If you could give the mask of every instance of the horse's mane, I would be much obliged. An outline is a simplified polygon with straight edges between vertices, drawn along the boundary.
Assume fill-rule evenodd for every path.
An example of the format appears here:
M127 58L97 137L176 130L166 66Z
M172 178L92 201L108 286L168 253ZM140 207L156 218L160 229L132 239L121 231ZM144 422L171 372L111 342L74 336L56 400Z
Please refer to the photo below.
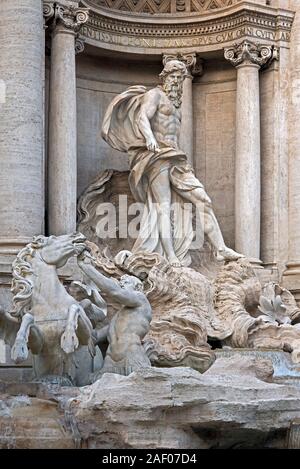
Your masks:
M34 237L32 242L28 244L18 253L17 257L12 264L13 274L12 286L11 290L13 294L13 309L11 313L12 316L20 318L25 314L31 310L31 299L34 286L33 281L29 278L33 272L31 268L31 262L34 257L37 250L43 247L47 244L47 237L40 235L35 237Z

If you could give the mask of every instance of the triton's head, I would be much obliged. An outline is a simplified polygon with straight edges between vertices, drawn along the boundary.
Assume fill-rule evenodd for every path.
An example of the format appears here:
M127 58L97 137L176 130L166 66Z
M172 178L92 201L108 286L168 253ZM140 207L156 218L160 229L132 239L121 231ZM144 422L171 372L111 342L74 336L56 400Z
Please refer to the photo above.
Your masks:
M133 289L137 291L143 291L143 285L141 281L136 277L129 275L123 275L121 278L119 283L122 288L127 289Z

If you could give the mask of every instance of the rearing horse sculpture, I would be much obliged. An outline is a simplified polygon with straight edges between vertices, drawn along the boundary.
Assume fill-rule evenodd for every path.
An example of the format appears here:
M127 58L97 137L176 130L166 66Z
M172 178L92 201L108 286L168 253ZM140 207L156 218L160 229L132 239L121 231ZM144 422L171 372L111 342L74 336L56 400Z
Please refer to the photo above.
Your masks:
M68 293L58 277L56 269L64 266L70 257L78 255L86 248L84 236L78 232L70 235L44 237L38 236L21 250L13 264L13 272L12 291L14 295L13 300L13 310L9 313L0 312L0 337L12 346L11 355L13 360L17 363L27 360L29 348L33 356L33 367L36 378L65 385L80 384L88 384L82 376L78 379L77 361L80 361L88 382L88 373L93 371L93 359L95 352L92 336L93 328L92 324L81 305Z

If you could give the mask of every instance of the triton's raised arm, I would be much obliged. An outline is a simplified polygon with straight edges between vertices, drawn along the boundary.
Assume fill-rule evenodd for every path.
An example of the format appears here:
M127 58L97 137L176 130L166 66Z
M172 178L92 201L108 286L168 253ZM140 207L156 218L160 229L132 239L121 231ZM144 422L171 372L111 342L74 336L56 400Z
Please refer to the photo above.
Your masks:
M88 278L92 280L101 291L105 293L111 298L123 305L131 307L139 306L141 303L141 296L138 292L133 289L129 291L124 289L115 281L107 277L102 274L91 264L91 260L86 257L81 256L77 258L78 265Z
M159 105L160 95L158 88L154 88L147 92L144 96L140 109L139 128L141 132L144 136L146 140L147 149L154 152L159 151L159 147L157 142L154 136L151 126L150 121L153 117L157 111L158 105Z

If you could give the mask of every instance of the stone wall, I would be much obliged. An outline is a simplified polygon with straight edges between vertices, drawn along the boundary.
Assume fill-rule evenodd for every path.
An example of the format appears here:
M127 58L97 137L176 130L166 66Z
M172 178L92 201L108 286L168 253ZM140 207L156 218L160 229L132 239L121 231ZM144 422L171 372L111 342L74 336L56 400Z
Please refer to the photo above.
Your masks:
M115 169L121 171L128 170L128 159L126 155L114 150L104 142L100 135L100 131L105 110L115 95L123 91L129 86L136 84L142 84L150 87L158 84L158 75L160 68L158 63L154 64L150 62L121 61L117 59L80 56L77 62L77 104L78 126L78 196L99 172L106 169Z
M194 82L194 137L194 165L196 174L203 184L212 200L215 212L220 224L226 242L230 247L234 247L234 166L235 144L235 106L236 74L233 68L222 62L211 61L205 64L205 70L203 76Z

